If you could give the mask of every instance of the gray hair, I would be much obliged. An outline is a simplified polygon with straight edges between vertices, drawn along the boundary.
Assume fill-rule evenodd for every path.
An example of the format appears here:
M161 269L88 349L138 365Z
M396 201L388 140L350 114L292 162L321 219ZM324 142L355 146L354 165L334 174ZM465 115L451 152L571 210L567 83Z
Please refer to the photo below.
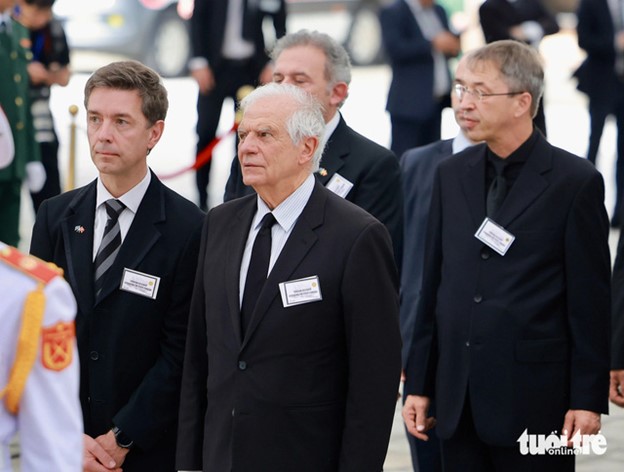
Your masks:
M312 172L316 172L319 168L323 150L321 144L325 128L325 124L320 103L311 95L303 89L290 84L269 83L257 88L239 102L239 110L243 112L258 100L267 98L288 97L295 103L296 109L286 120L285 126L291 140L294 144L300 144L305 137L316 137L319 143L312 160Z
M326 58L324 75L329 84L330 90L337 82L343 82L349 85L351 81L351 62L348 54L342 45L339 44L335 39L324 33L316 31L310 31L306 29L302 29L295 33L285 35L277 41L271 53L271 59L275 62L283 51L294 47L309 46L315 47L321 50L324 54ZM343 105L342 101L339 106Z
M531 117L535 117L544 89L544 72L541 58L535 48L515 40L499 40L491 43L468 53L465 57L467 66L472 70L480 63L489 62L498 67L499 71L503 77L503 81L510 87L510 91L527 92L532 96Z

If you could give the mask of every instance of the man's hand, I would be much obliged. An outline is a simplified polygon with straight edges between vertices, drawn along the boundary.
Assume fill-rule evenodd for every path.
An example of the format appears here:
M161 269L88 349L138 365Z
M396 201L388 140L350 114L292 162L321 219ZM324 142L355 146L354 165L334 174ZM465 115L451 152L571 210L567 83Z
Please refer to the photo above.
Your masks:
M413 395L408 395L406 399L402 412L404 422L409 433L421 440L428 441L429 437L424 433L436 426L436 419L432 417L428 417L428 410L430 405L430 401L429 397Z
M565 416L562 432L568 436L568 447L572 447L573 445L571 440L577 433L581 435L588 435L597 434L601 428L601 415L595 412L584 410L568 410Z
M84 472L122 472L122 469L118 467L114 459L95 439L90 436L85 434L84 437L83 471Z
M199 92L204 95L209 93L213 89L215 85L215 80L214 75L212 71L209 66L205 66L190 71L190 74L197 83L199 88Z
M624 407L624 370L612 370L610 373L610 385L609 398L611 402L620 407Z

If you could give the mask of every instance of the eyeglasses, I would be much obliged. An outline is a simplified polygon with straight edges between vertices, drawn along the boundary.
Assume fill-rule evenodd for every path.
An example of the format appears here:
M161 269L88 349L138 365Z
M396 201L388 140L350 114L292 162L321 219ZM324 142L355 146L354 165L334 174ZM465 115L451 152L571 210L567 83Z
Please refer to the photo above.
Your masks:
M461 101L467 94L471 95L480 102L485 98L495 96L512 96L525 93L521 91L500 93L485 93L479 90L474 90L467 87L461 84L456 84L453 86L453 90L458 100Z

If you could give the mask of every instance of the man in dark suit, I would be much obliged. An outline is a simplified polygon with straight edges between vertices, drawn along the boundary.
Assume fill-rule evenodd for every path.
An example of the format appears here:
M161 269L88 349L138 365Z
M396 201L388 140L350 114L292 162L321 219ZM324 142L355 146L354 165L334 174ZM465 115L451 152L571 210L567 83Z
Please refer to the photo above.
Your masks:
M463 118L456 95L452 93L451 99L456 121L461 129L455 138L442 140L423 146L409 150L401 157L400 163L402 172L404 204L404 244L401 283L400 323L403 342L402 359L405 366L410 350L422 281L425 250L426 231L435 174L438 166L452 156L475 144L463 133L466 122ZM407 435L414 469L423 472L442 471L439 441L434 429L429 435L429 441L420 441L410 434Z
M611 222L613 227L619 227L621 222L621 213L624 209L622 204L624 188L624 21L621 12L610 11L614 5L622 5L618 2L609 2L605 0L582 0L577 13L578 21L577 28L578 44L588 55L574 74L578 81L578 89L589 97L590 133L587 157L592 163L596 162L606 118L610 115L614 116L617 128L616 200Z
M450 105L449 98L451 79L448 63L449 57L456 57L460 51L459 37L450 31L446 12L442 6L436 5L434 0L396 0L380 10L380 20L385 50L390 60L392 71L392 80L389 89L386 108L390 115L392 127L392 149L398 157L411 148L425 145L440 139L442 110Z
M146 156L161 138L168 104L166 90L155 72L133 60L103 66L91 76L85 87L85 105L87 112L87 130L92 159L99 172L98 178L86 186L45 201L38 212L32 236L31 253L54 263L63 269L78 301L76 327L81 366L80 394L84 420L85 442L85 471L100 471L103 466L137 472L174 470L177 416L188 313L197 260L203 215L195 205L164 186L148 168ZM115 460L111 467L108 456Z
M469 148L438 166L430 213L422 290L406 371L404 419L410 432L421 440L437 420L437 434L442 440L443 459L446 471L574 471L574 455L535 455L522 448L523 434L597 434L600 428L600 413L607 413L609 370L609 328L610 262L608 246L608 219L603 205L604 185L601 175L589 162L548 144L531 123L543 90L543 70L536 50L515 40L498 41L467 54L457 67L455 88L469 139L486 142ZM427 414L431 396L435 394L436 420Z
M241 104L243 116L238 132L240 141L238 153L245 183L253 186L257 193L219 206L209 213L203 230L200 259L193 296L182 387L177 459L178 470L263 472L276 471L323 472L348 471L377 472L382 469L390 434L400 372L400 334L398 324L398 280L388 232L383 225L364 211L321 186L312 175L321 160L319 144L325 126L319 103L302 89L291 85L269 84L252 92ZM265 257L261 271L257 269L260 253ZM269 245L262 251L259 239Z
M197 105L197 153L203 150L215 137L224 100L228 97L236 101L238 91L242 86L270 82L272 72L265 46L262 24L264 16L269 13L273 16L276 37L284 36L286 28L286 12L284 0L278 0L276 11L266 12L262 10L262 2L247 0L196 0L190 24L191 28L191 38L194 56L189 63L191 74L198 84L199 90ZM197 170L196 177L200 208L204 210L208 207L208 188L210 172L210 160L207 164Z
M385 224L391 236L397 264L401 262L402 238L402 202L400 170L396 156L390 151L356 132L348 126L338 111L348 96L348 89L351 78L351 64L347 53L341 45L326 34L313 31L301 30L278 41L272 52L274 67L273 78L275 82L293 84L306 90L318 99L323 105L326 128L321 148L325 146L320 167L315 175L318 181L336 194L364 209ZM243 183L239 162L235 160L226 186L225 201L253 193L253 189Z
M613 297L612 318L613 322L612 337L612 344L611 377L609 397L612 403L620 407L624 408L624 235L621 231L618 243L617 252L613 269L612 285Z

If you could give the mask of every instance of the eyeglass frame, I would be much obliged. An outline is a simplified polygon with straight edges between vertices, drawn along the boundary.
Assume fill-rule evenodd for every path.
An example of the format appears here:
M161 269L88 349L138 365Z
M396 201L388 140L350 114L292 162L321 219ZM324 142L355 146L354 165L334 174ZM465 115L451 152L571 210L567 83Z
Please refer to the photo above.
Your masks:
M462 84L457 83L452 86L453 92L457 98L460 102L465 96L467 94L471 95L476 98L477 101L482 102L484 98L495 96L512 96L519 95L525 93L524 91L520 91L499 93L485 93L478 90L471 89Z

